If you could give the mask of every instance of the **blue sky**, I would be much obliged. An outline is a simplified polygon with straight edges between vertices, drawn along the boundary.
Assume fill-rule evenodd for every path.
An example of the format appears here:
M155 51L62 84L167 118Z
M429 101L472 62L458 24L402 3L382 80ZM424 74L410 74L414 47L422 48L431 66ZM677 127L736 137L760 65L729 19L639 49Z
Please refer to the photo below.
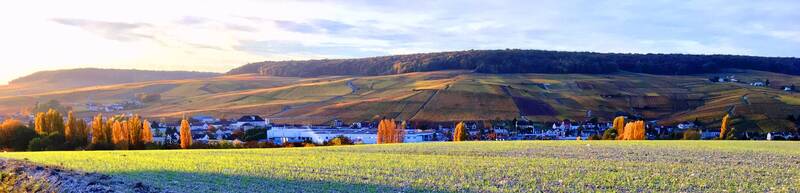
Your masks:
M0 71L0 84L35 71L84 67L136 69L211 71L223 72L246 63L267 60L342 58L456 50L517 48L578 51L650 53L732 54L800 57L800 1L718 1L714 0L692 1L655 0L649 1L581 1L573 0L551 1L391 1L261 1L241 0L219 1L100 1L32 1L0 1L0 23L6 25L0 37L0 48L4 53L0 65L10 70Z

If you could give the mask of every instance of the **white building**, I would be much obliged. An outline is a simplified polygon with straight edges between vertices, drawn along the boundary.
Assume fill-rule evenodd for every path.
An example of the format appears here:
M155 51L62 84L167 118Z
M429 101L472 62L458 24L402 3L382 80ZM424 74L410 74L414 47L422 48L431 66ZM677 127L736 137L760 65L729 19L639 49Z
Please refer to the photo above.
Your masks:
M683 130L694 128L696 125L692 122L684 122L679 124L676 126L680 129L684 129Z
M205 115L201 115L197 116L193 116L192 119L199 121L203 123L211 123L219 121L219 120L211 116Z
M248 130L254 128L265 128L270 124L269 120L266 120L259 116L255 115L246 115L248 116L243 116L237 120L235 124L232 125L238 128L243 128L244 130Z
M355 143L368 144L373 144L377 143L377 129L313 129L309 127L272 127L267 133L268 138L277 144L281 144L289 142L299 142L310 141L314 143L324 143L338 136L344 136L350 139ZM434 132L422 132L414 130L406 130L406 133L404 141L406 143L411 143L429 141L433 139Z
M763 82L754 82L750 84L753 86L759 87L763 87L767 85Z

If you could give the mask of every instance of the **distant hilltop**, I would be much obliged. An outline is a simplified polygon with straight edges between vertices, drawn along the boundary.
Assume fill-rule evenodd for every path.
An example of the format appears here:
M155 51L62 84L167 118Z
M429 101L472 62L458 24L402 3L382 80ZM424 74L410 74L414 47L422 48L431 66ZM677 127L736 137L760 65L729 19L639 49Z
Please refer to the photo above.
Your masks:
M794 75L800 75L800 59L789 57L769 57L726 55L653 54L604 53L508 49L504 50L476 50L398 55L351 59L334 59L287 61L267 61L248 64L231 70L227 74L240 74L253 73L272 76L299 77L340 76L369 76L445 70L471 70L481 73L538 73L561 74L571 73L592 74L603 74L623 71L663 75L680 75L710 73L729 68L757 70Z
M46 84L57 84L62 85L62 89L64 88L86 86L105 85L160 80L173 80L180 79L203 78L218 76L218 73L181 71L162 71L140 70L116 69L81 68L79 69L73 69L46 71L41 71L10 81L10 85L19 84L39 83Z

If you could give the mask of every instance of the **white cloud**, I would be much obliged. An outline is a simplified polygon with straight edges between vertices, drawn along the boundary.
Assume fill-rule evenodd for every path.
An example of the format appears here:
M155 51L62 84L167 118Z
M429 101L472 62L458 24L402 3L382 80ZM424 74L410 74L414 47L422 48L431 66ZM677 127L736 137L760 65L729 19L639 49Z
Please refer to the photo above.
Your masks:
M39 70L81 67L94 67L213 71L222 72L245 63L263 60L271 60L367 56L455 50L516 48L616 52L655 52L712 54L747 54L777 56L800 56L800 24L795 21L799 16L800 3L793 1L752 2L748 1L588 1L578 0L556 1L393 1L267 1L245 0L220 1L192 0L158 1L154 0L128 1L81 0L75 1L31 1L0 1L0 23L5 25L0 38L0 49L4 54L0 66L14 68L0 72L0 83Z

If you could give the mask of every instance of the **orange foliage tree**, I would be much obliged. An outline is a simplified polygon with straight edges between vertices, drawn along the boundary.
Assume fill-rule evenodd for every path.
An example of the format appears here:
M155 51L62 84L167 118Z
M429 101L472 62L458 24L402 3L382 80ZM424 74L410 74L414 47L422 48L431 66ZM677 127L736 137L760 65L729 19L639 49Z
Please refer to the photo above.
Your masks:
M76 119L73 115L73 111L68 112L67 121L65 125L64 135L67 142L73 145L78 146L83 146L87 145L88 141L88 134L89 132L85 121L81 119Z
M640 120L641 121L636 121L628 123L625 126L624 131L620 136L622 140L644 140L646 135L645 134L645 122Z
M35 131L41 135L48 134L54 132L58 132L64 135L64 121L61 113L53 109L49 109L46 113L37 113L35 117Z
M91 143L96 145L101 144L109 144L111 143L109 131L110 130L108 125L103 119L103 118L102 114L99 114L94 117L91 127L91 132L92 138Z
M24 125L20 121L13 119L6 119L8 120L4 120L2 124L0 124L0 147L7 148L12 146L12 143L14 143L16 132L15 130L20 127L24 127ZM24 142L27 143L27 141Z
M179 131L180 133L180 141L181 141L180 145L182 149L187 149L191 146L192 142L192 135L191 133L189 121L184 117L182 121L181 122L181 126Z
M143 123L142 131L141 136L141 141L146 144L154 142L153 141L153 136L152 132L151 123L147 120L145 119Z
M129 134L127 127L127 122L123 121L115 121L112 126L112 141L118 149L126 150L129 149L129 142L128 138Z
M384 119L380 121L378 126L377 141L378 144L395 143L402 143L405 135L405 129L404 131L405 124L401 124L399 128L394 119Z
M624 134L625 118L622 116L618 116L613 120L613 124L612 127L616 130L617 134L616 140L617 139L623 139Z
M720 130L720 134L719 139L723 139L724 140L728 134L729 131L728 130L729 114L727 114L723 117Z
M453 136L453 141L466 141L468 136L467 130L466 129L466 125L463 123L465 122L460 122L455 126Z
M143 123L141 117L137 115L133 115L135 116L130 117L126 123L125 124L125 129L127 133L127 140L131 146L132 145L133 145L137 147L142 147L144 143L142 140Z

